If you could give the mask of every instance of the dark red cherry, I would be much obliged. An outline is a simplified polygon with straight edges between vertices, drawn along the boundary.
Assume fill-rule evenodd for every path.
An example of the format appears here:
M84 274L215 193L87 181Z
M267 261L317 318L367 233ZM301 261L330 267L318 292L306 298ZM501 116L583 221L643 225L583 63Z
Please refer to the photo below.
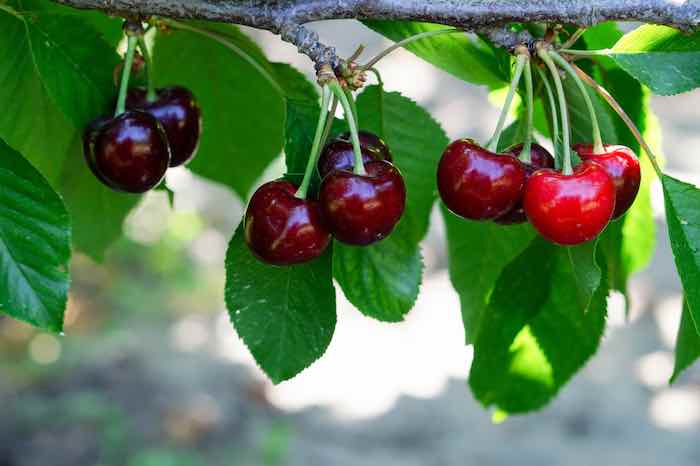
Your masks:
M295 197L297 187L285 180L275 180L267 183L258 188L249 202L245 216L245 240L252 253L260 260L273 265L292 265L309 261L321 255L330 242L330 235L322 220L319 204L316 200L302 199Z
M454 213L468 219L480 220L496 218L508 212L519 200L526 175L524 166L510 154L496 154L480 146L470 139L460 139L450 144L444 152L438 166L437 177L438 190L445 205Z
M328 143L323 149L319 158L318 165L319 173L322 179L329 173L334 170L352 170L354 166L354 153L352 144L349 133L343 133L336 138ZM392 161L392 157L387 146L382 139L372 133L364 131L358 131L358 138L360 142L362 157L365 164L371 161L380 160Z
M636 197L639 190L641 179L641 171L638 159L630 148L620 145L604 145L604 153L593 153L593 144L578 144L573 147L582 160L592 160L603 166L608 173L612 177L616 190L616 205L613 218L617 218L624 214L632 205Z
M367 175L359 175L347 170L335 170L327 175L321 185L319 199L324 219L334 237L340 241L353 245L367 245L383 239L390 234L402 216L405 207L406 191L402 176L397 168L387 161L372 161L364 165Z
M525 187L523 203L528 219L544 238L555 243L563 245L575 245L591 240L604 229L612 217L615 207L615 187L612 179L601 165L591 161L584 161L576 167L572 175L565 175L550 169L539 170L530 176Z
M144 111L151 114L159 120L166 132L171 149L172 156L170 166L174 167L186 163L193 158L198 148L202 126L201 115L201 110L194 96L188 89L178 86L157 89L156 101L148 102L146 90L141 88L132 88L127 92L126 109L135 109Z
M128 111L114 118L97 118L87 129L84 135L84 154L88 165L98 179L113 189L133 193L142 193L158 185L166 173L170 160L170 150L164 130L156 118L147 113L138 111Z
M530 175L539 169L548 168L554 168L555 164L553 156L543 147L534 143L531 146L531 163L526 163L522 162L525 169L526 177L526 182ZM496 223L504 225L519 224L527 221L523 205L521 197L512 209L494 220ZM523 144L518 144L505 150L505 153L509 153L518 158L523 148Z

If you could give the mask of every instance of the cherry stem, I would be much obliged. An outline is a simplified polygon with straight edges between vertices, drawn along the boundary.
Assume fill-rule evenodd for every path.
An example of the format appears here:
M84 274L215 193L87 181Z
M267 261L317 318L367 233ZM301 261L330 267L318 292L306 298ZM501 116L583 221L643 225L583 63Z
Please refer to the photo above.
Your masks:
M115 113L115 117L125 112L127 90L133 62L134 54L138 38L135 36L129 35L127 42L127 48L123 66L117 103Z
M328 85L332 91L339 100L345 114L345 118L349 126L355 159L354 162L353 172L358 175L367 175L364 166L358 133L357 123L354 117L354 112L347 95L336 80L330 82Z
M559 131L558 114L556 102L553 91L546 74L541 68L535 67L539 74L545 88L549 104L552 117L552 140L556 154L561 154L559 135ZM560 165L561 160L558 156L556 162ZM561 166L556 167L561 169Z
M534 96L531 65L530 60L526 60L524 76L525 76L526 98L526 131L525 140L523 145L523 149L520 154L520 160L526 163L531 163L531 151L533 135L534 105Z
M520 80L525 64L528 60L527 56L523 54L517 56L517 62L515 72L511 82L505 102L502 108L496 128L487 148L494 153L497 149L501 134L511 106L513 98Z
M303 180L295 195L298 199L305 199L310 185L320 152L322 139L324 134L327 121L328 109L331 93L328 86L323 86L322 93L322 100L318 122L310 154L308 160Z
M598 121L591 97L583 83L573 68L567 61L554 51L549 52L549 54L573 79L582 94L589 113L592 127L592 134L594 147L592 151L596 154L603 154L605 151L602 140Z
M580 28L572 34L561 46L560 48L565 49L567 49L575 44L579 39L586 31L586 28Z
M343 88L343 91L349 102L352 113L352 115L355 121L358 128L359 128L359 121L357 109L355 100L351 91L347 88Z
M337 109L338 104L338 100L336 96L332 95L330 111L328 113L322 138L321 137L320 147L322 148L324 147L332 129L333 123Z
M377 69L373 67L368 70L368 71L372 72L375 76L377 80L379 86L383 88L384 84L383 80L380 73Z
M570 132L568 111L564 91L558 71L552 59L545 49L540 47L537 52L539 56L548 68L553 78L557 94L559 104L562 123L562 135L563 141L562 146L563 158L562 173L565 175L571 175L573 171L570 148Z
M415 41L419 40L444 34L459 33L465 33L461 29L453 28L446 29L443 29L423 32L397 42L381 52L360 68L363 71L370 69L379 61L394 51L407 45Z
M648 155L657 175L661 177L662 173L658 161L656 157L639 130L627 114L622 107L610 93L585 72L575 65L572 65L573 69L582 80L591 87L605 100L624 122L640 145Z
M580 50L574 49L563 48L559 49L559 53L564 53L568 55L574 55L586 57L589 56L604 56L609 55L610 51L609 49L593 50Z
M155 79L154 67L151 55L150 55L146 41L143 35L138 36L138 42L139 48L144 59L146 67L147 81L147 102L153 102L157 99L155 88Z

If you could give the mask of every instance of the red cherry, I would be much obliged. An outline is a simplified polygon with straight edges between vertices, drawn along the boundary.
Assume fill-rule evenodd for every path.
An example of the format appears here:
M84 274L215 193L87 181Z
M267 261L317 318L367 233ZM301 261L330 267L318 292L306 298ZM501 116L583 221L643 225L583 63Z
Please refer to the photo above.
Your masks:
M398 169L387 161L372 161L365 165L367 175L358 175L346 170L336 170L327 175L321 185L319 199L324 219L335 238L345 243L353 245L367 245L380 240L389 235L402 216L405 207L406 191L403 179Z
M319 173L322 179L329 173L334 170L352 170L354 166L354 153L352 144L349 133L343 133L336 138L328 143L323 149L319 158L318 165ZM366 164L371 161L380 160L392 161L392 157L387 146L382 139L372 133L364 131L359 131L358 133L363 161Z
M444 152L438 166L437 177L438 190L444 203L452 212L465 218L479 220L496 218L508 212L518 200L525 180L525 168L516 158L509 154L497 154L479 146L473 140L461 139L450 144Z
M158 119L166 132L171 149L172 155L170 166L174 167L184 164L193 158L198 148L202 126L201 115L201 110L194 96L187 88L177 86L157 89L156 101L148 102L146 89L136 88L129 89L126 102L127 109L136 109L149 113Z
M593 144L578 144L573 147L582 160L593 160L602 166L606 170L613 180L616 190L616 205L613 218L617 218L624 214L632 205L636 197L639 190L641 179L641 171L638 159L630 148L620 145L604 145L604 152L599 154L593 153Z
M548 168L554 168L555 161L552 155L543 147L534 143L531 146L531 163L527 163L521 162L525 168L526 178L526 183L530 175L539 169ZM496 223L504 225L519 224L527 221L527 217L525 213L521 197L512 209L494 220ZM505 153L509 153L518 158L523 148L523 144L518 144L505 150Z
M170 150L165 132L159 122L150 114L138 111L128 111L113 118L101 117L92 122L86 130L83 139L84 154L88 165L98 179L113 189L131 193L143 193L159 184L166 172L170 161Z
M523 203L528 219L544 238L555 243L565 245L575 245L591 240L601 232L611 219L615 206L615 186L611 178L603 167L592 161L586 161L575 167L573 175L565 175L550 169L542 169L531 175L525 186Z
M245 216L245 240L252 253L260 260L273 265L291 265L309 261L321 255L330 242L330 235L322 220L318 201L295 198L297 187L285 180L275 180L267 183L258 188L249 202Z

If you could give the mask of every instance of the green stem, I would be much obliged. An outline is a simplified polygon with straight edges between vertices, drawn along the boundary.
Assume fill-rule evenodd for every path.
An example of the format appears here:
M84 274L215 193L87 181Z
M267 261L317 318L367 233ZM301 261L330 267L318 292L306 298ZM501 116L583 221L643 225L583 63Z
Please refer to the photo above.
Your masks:
M380 72L375 68L374 67L367 70L374 74L378 82L378 85L383 88L384 83L381 76Z
M518 55L516 67L505 102L502 108L496 128L487 148L493 152L497 150L499 140L507 117L510 109L511 104L522 74L525 64L528 59L527 55Z
M610 54L610 49L592 50L582 50L563 48L559 50L560 53L564 53L569 55L588 56L606 56Z
M352 107L346 94L337 81L331 81L328 85L332 91L339 100L344 111L346 120L349 126L355 159L353 172L358 175L366 175L362 155L358 134L358 130Z
M568 113L564 91L558 71L553 61L545 49L542 48L537 51L539 56L548 68L552 76L554 81L558 99L562 124L562 136L563 142L562 146L563 158L562 174L566 175L571 175L573 171L570 148L570 132Z
M559 128L557 106L553 91L545 72L540 67L535 67L539 74L545 88L550 108L550 112L552 116L552 140L556 154L561 155L559 136ZM561 157L557 157L556 159L559 164L562 159ZM557 168L561 168L559 165Z
M520 154L520 158L524 163L531 163L531 150L533 135L534 105L534 96L531 65L530 60L527 60L525 66L525 71L526 103L526 131L525 140L523 145L523 149Z
M415 41L444 34L459 33L465 33L461 29L450 28L444 29L429 31L417 34L397 42L383 51L381 52L360 68L362 70L367 70L371 68L379 61L394 51Z
M343 92L344 92L348 101L349 102L352 113L352 115L354 119L359 131L360 126L359 123L359 119L356 105L354 97L352 93L349 89L345 88L343 88Z
M131 70L134 56L135 49L138 39L136 36L128 36L127 47L123 67L118 97L115 113L115 117L125 112L126 97Z
M320 147L322 148L324 147L332 129L333 125L334 118L337 110L338 102L338 98L332 95L330 110L328 113L322 138L321 137Z
M298 198L305 199L308 191L320 151L321 147L321 143L324 134L327 121L328 109L331 93L328 86L323 86L322 93L322 102L316 130L310 154L308 160L303 180L295 195Z
M585 32L587 28L580 28L574 32L561 46L560 48L565 49L567 49L575 44L579 39Z
M252 66L271 84L280 95L286 95L286 94L276 79L269 70L249 54L230 40L230 38L224 34L200 28L184 23L170 19L160 18L159 21L168 26L174 29L178 29L195 33L213 40L219 43L235 53Z
M548 54L572 77L582 94L590 116L592 127L592 134L594 146L593 153L600 154L604 153L604 147L602 141L598 120L596 115L592 100L587 90L575 71L569 63L556 52L553 51Z
M147 81L147 102L154 102L157 98L155 90L155 75L153 62L150 54L148 49L146 41L143 35L138 37L138 42L139 48L144 59L146 67Z
M25 18L18 12L13 8L8 5L6 5L2 3L0 3L0 11L3 11L7 13L24 22Z

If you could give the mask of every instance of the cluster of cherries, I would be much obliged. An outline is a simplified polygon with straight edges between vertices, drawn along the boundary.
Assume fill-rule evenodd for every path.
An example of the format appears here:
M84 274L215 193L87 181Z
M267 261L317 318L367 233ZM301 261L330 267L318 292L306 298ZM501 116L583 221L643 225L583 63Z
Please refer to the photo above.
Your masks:
M528 220L547 240L564 245L580 244L596 237L610 221L623 215L633 203L639 190L641 175L639 161L630 148L618 145L604 145L602 151L595 151L592 144L578 144L573 147L582 162L568 175L554 169L554 158L545 148L533 143L530 152L530 163L525 163L518 158L523 149L522 143L500 154L494 153L467 139L461 139L450 144L445 151L438 167L437 184L443 202L455 214L471 220L491 220L503 225L523 223Z
M143 193L157 186L163 179L168 168L185 164L193 158L198 148L202 125L201 110L192 92L183 86L167 87L150 92L142 88L127 89L129 76L133 68L130 63L122 77L123 84L117 105L121 110L111 117L98 117L89 124L83 135L83 150L87 164L97 179L114 190L131 193ZM147 54L146 50L142 47L142 53Z
M349 133L342 134L324 146L316 166L322 179L317 200L298 196L298 187L283 178L262 185L252 196L245 214L245 240L253 254L262 261L275 265L290 265L309 261L321 255L328 245L332 236L344 243L357 246L364 246L377 242L389 235L402 216L405 206L406 190L402 175L392 162L392 156L384 141L372 133L359 130L358 135L365 174L358 174L354 166L354 152Z

